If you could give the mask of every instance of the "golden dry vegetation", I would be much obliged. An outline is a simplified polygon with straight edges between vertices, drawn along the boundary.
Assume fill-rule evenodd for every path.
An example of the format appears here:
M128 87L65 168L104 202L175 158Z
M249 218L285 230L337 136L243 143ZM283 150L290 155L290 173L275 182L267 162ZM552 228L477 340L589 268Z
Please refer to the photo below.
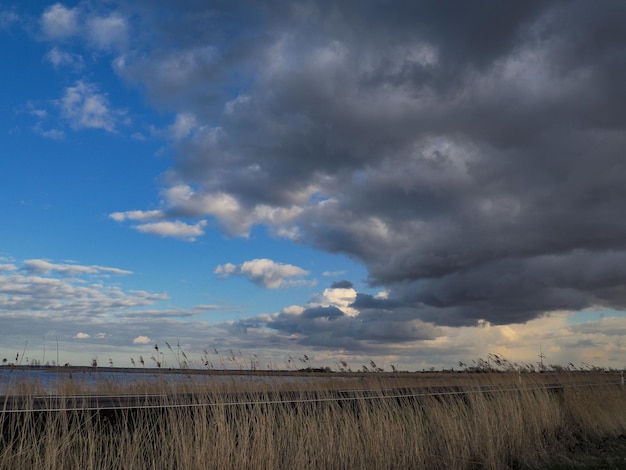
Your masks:
M515 373L432 373L400 374L373 373L307 375L308 380L285 380L284 376L266 376L262 379L223 381L215 385L191 375L175 384L155 381L119 384L109 381L88 385L75 378L58 384L61 394L88 393L159 393L161 408L126 410L104 413L76 410L36 411L0 414L0 468L80 469L176 469L185 468L254 469L258 468L439 469L574 468L581 452L607 441L626 437L626 389L619 384L619 375L604 373L519 374ZM338 400L334 390L371 389L378 398ZM37 384L16 383L11 393L34 395L42 391ZM192 406L176 406L175 396L181 392L194 392ZM289 399L276 400L277 392L290 389ZM395 388L404 389L393 398L381 398ZM626 468L626 462L614 461L609 468ZM312 389L317 390L316 399L310 400Z

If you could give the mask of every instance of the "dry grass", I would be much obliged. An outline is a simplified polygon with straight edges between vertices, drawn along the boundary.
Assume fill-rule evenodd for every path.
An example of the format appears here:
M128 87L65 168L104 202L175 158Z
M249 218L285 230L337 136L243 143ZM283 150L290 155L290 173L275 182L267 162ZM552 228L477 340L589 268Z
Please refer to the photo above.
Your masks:
M565 374L548 377L543 374L526 374L521 378L516 374L418 374L414 375L370 374L345 377L321 377L313 382L256 381L243 383L232 381L209 387L206 381L181 382L176 386L164 383L124 385L106 384L107 393L164 392L163 405L167 405L172 392L194 391L199 406L127 411L110 414L79 411L39 412L32 410L20 415L0 414L0 468L80 469L170 469L186 468L255 469L259 468L470 469L541 468L558 460L565 461L572 448L626 435L626 389L615 384L616 376L581 374ZM380 390L392 387L425 386L433 387L450 386L463 387L469 393L393 399L342 401L331 400L333 389L358 388ZM270 403L255 393L263 390L271 392L285 387L300 393L316 388L327 401L284 404ZM244 392L240 400L257 402L245 405L226 405L224 392ZM94 391L92 386L83 386L74 379L72 386L62 385L64 393ZM546 388L545 384L555 382L586 386L568 387L559 392ZM512 388L516 391L485 392L477 389L477 385ZM19 393L35 392L39 387L19 384ZM587 386L589 382L601 383L596 386Z

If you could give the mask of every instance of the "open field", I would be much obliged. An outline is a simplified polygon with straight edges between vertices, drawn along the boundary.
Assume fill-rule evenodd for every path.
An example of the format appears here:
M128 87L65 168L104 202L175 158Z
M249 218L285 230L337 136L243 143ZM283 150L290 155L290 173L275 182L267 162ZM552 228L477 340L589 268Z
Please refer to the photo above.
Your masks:
M486 468L626 468L626 390L617 374L590 373L518 373L296 374L249 375L250 380L208 380L201 380L194 373L177 382L158 381L81 382L79 373L59 381L59 394L155 394L158 406L112 411L65 409L42 411L27 407L21 413L8 413L7 398L0 419L0 468L138 468L386 468L463 469ZM36 383L15 383L9 394L35 398L41 391ZM353 396L362 398L337 399L337 390L363 391ZM183 407L176 397L183 392L192 397ZM405 390L391 395L388 390ZM219 375L201 374L203 378Z

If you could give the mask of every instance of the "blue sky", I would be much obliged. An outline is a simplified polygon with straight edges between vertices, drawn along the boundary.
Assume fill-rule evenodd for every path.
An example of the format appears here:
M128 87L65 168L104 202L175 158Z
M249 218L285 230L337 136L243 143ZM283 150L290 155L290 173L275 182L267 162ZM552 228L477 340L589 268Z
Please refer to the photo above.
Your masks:
M179 344L199 367L203 351L243 351L232 367L257 354L263 364L279 365L306 354L314 364L334 367L343 359L357 369L373 360L385 368L447 367L495 352L518 362L536 363L540 347L550 363L587 363L620 368L626 366L626 229L623 223L625 111L619 106L626 94L622 56L626 51L623 4L607 1L592 9L587 2L446 2L290 2L120 1L0 2L0 54L4 63L0 86L0 355L8 360L50 362L58 341L60 362L89 365L93 358L123 366L153 354L154 344Z

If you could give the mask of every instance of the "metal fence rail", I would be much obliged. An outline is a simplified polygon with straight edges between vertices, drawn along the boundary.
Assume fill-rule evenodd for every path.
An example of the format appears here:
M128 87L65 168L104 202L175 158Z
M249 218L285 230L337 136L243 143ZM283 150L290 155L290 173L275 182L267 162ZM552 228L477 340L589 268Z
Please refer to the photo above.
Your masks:
M0 415L39 412L53 413L58 412L87 412L149 410L185 408L276 405L290 405L308 403L349 402L375 400L417 400L429 397L467 396L473 394L487 394L517 392L549 391L557 394L567 388L585 388L609 386L615 386L624 393L623 381L613 382L570 384L550 384L500 387L494 386L466 387L457 386L449 387L369 389L349 390L251 392L227 393L212 392L202 393L117 395L20 396L0 396ZM208 397L215 397L218 401L202 401Z

